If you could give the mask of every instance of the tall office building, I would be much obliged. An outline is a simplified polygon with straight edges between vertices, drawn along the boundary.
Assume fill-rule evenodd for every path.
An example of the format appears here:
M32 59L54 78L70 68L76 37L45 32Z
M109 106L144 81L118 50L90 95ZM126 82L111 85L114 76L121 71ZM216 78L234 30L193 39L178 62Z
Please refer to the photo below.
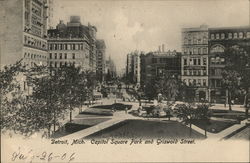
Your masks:
M97 40L96 43L97 53L96 51L97 55L97 77L100 82L102 82L104 79L105 70L106 58L105 60L106 56L106 48L105 41L103 40Z
M40 65L47 65L47 39L48 13L49 7L48 0L0 0L1 22L0 30L1 44L0 52L1 56L0 64L1 62L1 67L5 65L12 64L19 60L23 59L22 63L28 67L34 66L35 64Z
M197 101L203 100L207 100L209 99L208 90L208 27L205 25L201 25L200 27L196 28L186 28L182 29L182 60L181 67L182 81L188 85L190 89L191 90L187 93L190 93L189 97L192 98Z

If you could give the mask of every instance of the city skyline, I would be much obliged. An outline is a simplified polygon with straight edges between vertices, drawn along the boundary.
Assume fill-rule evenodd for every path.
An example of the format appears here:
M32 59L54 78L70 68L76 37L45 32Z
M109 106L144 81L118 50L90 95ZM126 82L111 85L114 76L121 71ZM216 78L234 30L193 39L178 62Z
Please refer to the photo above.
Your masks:
M125 67L126 59L126 54L135 50L141 50L147 52L157 50L159 45L164 44L166 45L165 49L181 51L181 28L190 27L195 27L206 23L210 27L243 26L249 25L249 0L243 0L238 1L224 0L198 1L195 0L181 1L132 1L87 1L75 0L71 1L61 0L55 0L54 17L52 23L54 27L61 19L68 23L70 15L80 15L83 24L89 23L97 27L97 38L103 38L107 45L107 56L111 56L115 61L118 71Z

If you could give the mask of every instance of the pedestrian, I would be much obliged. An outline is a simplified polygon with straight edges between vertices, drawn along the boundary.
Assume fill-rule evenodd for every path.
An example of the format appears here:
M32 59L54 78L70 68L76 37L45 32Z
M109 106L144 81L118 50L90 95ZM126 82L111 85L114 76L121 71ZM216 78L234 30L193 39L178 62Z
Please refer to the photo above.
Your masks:
M128 108L126 106L125 111L126 115L127 114Z

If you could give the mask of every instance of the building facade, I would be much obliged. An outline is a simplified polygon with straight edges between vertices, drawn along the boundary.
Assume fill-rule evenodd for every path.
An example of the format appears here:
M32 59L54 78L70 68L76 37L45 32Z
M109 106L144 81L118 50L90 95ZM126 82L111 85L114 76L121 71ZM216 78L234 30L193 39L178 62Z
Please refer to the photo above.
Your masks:
M95 45L95 32L93 35L93 27L89 25L87 26L83 25L80 21L80 16L71 16L69 21L66 26L62 20L56 27L56 29L52 29L48 30L49 37L48 41L49 51L49 65L53 67L60 67L64 65L72 64L80 67L84 70L88 70L96 72L96 61L95 57L96 53Z
M12 64L21 59L24 66L25 64L28 68L34 66L35 64L40 65L47 65L47 57L48 53L47 46L47 37L48 15L49 5L47 0L4 0L0 2L0 9L2 13L1 20L1 33L0 31L1 39L1 46L0 50L1 56L1 67L5 65Z
M26 66L27 69L35 66L36 65L42 65L47 66L48 54L47 38L48 16L48 11L52 8L49 5L48 0L2 0L0 3L0 23L0 60L0 67L16 63L17 61L21 61L22 65ZM19 74L16 81L19 81L20 89L24 91L24 95L28 95L32 92L32 88L28 85L25 77L23 74Z
M116 66L114 62L110 56L109 56L108 60L106 60L105 70L106 80L108 79L106 78L112 78L110 79L116 78L117 74L116 70Z
M209 88L211 100L211 102L221 103L225 103L227 98L226 99L227 93L225 89L223 89L222 80L222 76L221 74L225 66L226 62L226 58L223 57L223 55L228 48L235 46L239 46L239 47L244 49L246 55L250 56L250 26L245 26L247 27L236 27L214 28L209 28Z
M106 48L105 41L103 40L98 40L96 41L97 55L97 77L101 83L104 79L105 72L106 56Z
M166 73L170 75L177 77L175 78L180 78L181 72L181 54L178 52L174 50L175 51L169 51L165 52L165 51L152 52L148 53L145 55L141 55L141 86L145 86L147 82L151 82L151 80L157 78L155 77L160 77L164 75Z
M201 25L200 27L196 28L183 28L182 31L182 46L181 69L181 79L190 89L189 93L190 93L189 97L196 101L207 100L209 100L208 85L208 27L205 25Z
M141 57L140 57L143 53L136 50L137 51L132 52L128 54L127 55L126 72L126 77L129 82L135 84L138 89L140 87L141 79Z

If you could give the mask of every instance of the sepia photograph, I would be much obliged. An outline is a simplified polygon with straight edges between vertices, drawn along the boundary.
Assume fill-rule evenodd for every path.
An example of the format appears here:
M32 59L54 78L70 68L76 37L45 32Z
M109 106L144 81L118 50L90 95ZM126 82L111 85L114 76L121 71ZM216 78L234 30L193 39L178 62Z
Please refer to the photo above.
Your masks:
M32 163L49 162L53 163L108 162L250 162L250 0L0 0L0 87L1 163Z

